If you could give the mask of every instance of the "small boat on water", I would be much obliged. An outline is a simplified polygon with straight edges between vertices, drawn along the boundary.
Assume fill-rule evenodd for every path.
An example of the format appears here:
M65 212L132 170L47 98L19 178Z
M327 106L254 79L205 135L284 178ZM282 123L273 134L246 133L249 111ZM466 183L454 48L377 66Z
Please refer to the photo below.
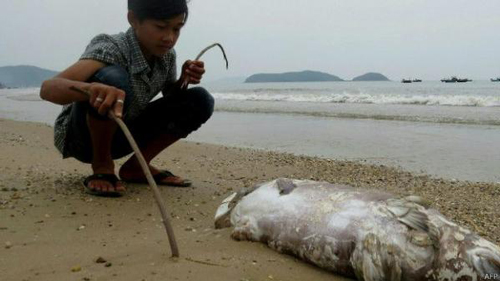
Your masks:
M454 77L442 79L441 82L450 83L460 83L469 82L473 81L471 79L463 78L457 78L456 76L452 76Z
M422 80L420 79L404 79L404 77L401 81L401 83L413 83L422 82Z
M497 79L492 79L494 78L490 79L492 83L493 82L500 82L500 77L495 78Z

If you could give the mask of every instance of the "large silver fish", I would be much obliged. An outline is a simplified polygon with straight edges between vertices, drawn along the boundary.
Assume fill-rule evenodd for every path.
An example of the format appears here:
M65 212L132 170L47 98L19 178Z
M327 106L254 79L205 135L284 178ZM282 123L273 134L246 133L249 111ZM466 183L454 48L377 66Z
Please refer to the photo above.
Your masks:
M272 248L282 253L288 253L338 274L364 280L500 280L500 248L470 231L450 221L437 211L430 208L421 198L414 196L398 198L383 192L362 190L347 186L311 181L284 179L278 179L234 194L224 200L218 209L215 218L216 228L235 226L231 237L237 240L260 241L266 243Z

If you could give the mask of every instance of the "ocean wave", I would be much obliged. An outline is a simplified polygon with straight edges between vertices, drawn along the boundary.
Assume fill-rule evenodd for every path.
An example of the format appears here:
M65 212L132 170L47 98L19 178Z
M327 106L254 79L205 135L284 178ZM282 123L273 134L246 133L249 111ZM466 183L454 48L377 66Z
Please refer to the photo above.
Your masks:
M215 93L213 94L216 99L225 100L250 101L296 102L329 103L377 104L397 104L445 106L461 106L484 107L500 107L500 96L482 95L413 95L391 94L367 94L361 93L357 94L347 93L323 94L315 93L311 94L301 93L303 94L271 93L260 92L258 93Z
M432 123L447 124L470 125L500 126L500 120L496 119L477 119L453 117L435 116L396 115L396 114L357 113L337 112L297 111L287 109L267 108L245 108L233 107L217 106L215 111L222 112L249 113L268 114L278 114L293 115L326 118L358 119L366 119L386 121L398 121L415 122Z

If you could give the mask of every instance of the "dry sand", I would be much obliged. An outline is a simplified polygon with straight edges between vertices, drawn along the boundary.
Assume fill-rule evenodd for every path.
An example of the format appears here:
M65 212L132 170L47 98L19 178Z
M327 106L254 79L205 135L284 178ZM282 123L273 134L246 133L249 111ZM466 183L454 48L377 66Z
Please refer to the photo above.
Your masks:
M63 160L52 145L52 128L41 124L0 120L0 280L237 280L345 280L288 256L277 254L261 243L237 242L230 239L230 229L214 230L213 215L220 202L233 191L279 177L305 178L389 191L401 195L421 195L447 216L500 245L499 184L447 181L409 173L392 168L258 151L186 142L178 143L163 153L153 164L194 180L194 188L161 188L166 201L180 248L181 258L175 261L171 259L168 241L152 194L146 185L127 185L128 195L118 199L92 197L82 192L81 180L90 173L90 167L71 159ZM97 263L99 257L103 263Z

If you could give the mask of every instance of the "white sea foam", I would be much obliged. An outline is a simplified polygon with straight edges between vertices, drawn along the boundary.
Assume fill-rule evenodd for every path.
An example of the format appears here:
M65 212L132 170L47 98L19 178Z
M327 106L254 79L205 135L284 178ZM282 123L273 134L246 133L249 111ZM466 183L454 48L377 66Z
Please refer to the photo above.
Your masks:
M356 94L344 92L345 93L285 93L281 91L276 93L260 91L259 92L241 93L215 93L213 94L216 99L223 100L254 101L296 102L331 103L377 104L403 104L422 105L445 106L463 106L486 107L500 107L500 96L484 95L427 95L423 94L419 95L389 94L374 94L356 93Z

